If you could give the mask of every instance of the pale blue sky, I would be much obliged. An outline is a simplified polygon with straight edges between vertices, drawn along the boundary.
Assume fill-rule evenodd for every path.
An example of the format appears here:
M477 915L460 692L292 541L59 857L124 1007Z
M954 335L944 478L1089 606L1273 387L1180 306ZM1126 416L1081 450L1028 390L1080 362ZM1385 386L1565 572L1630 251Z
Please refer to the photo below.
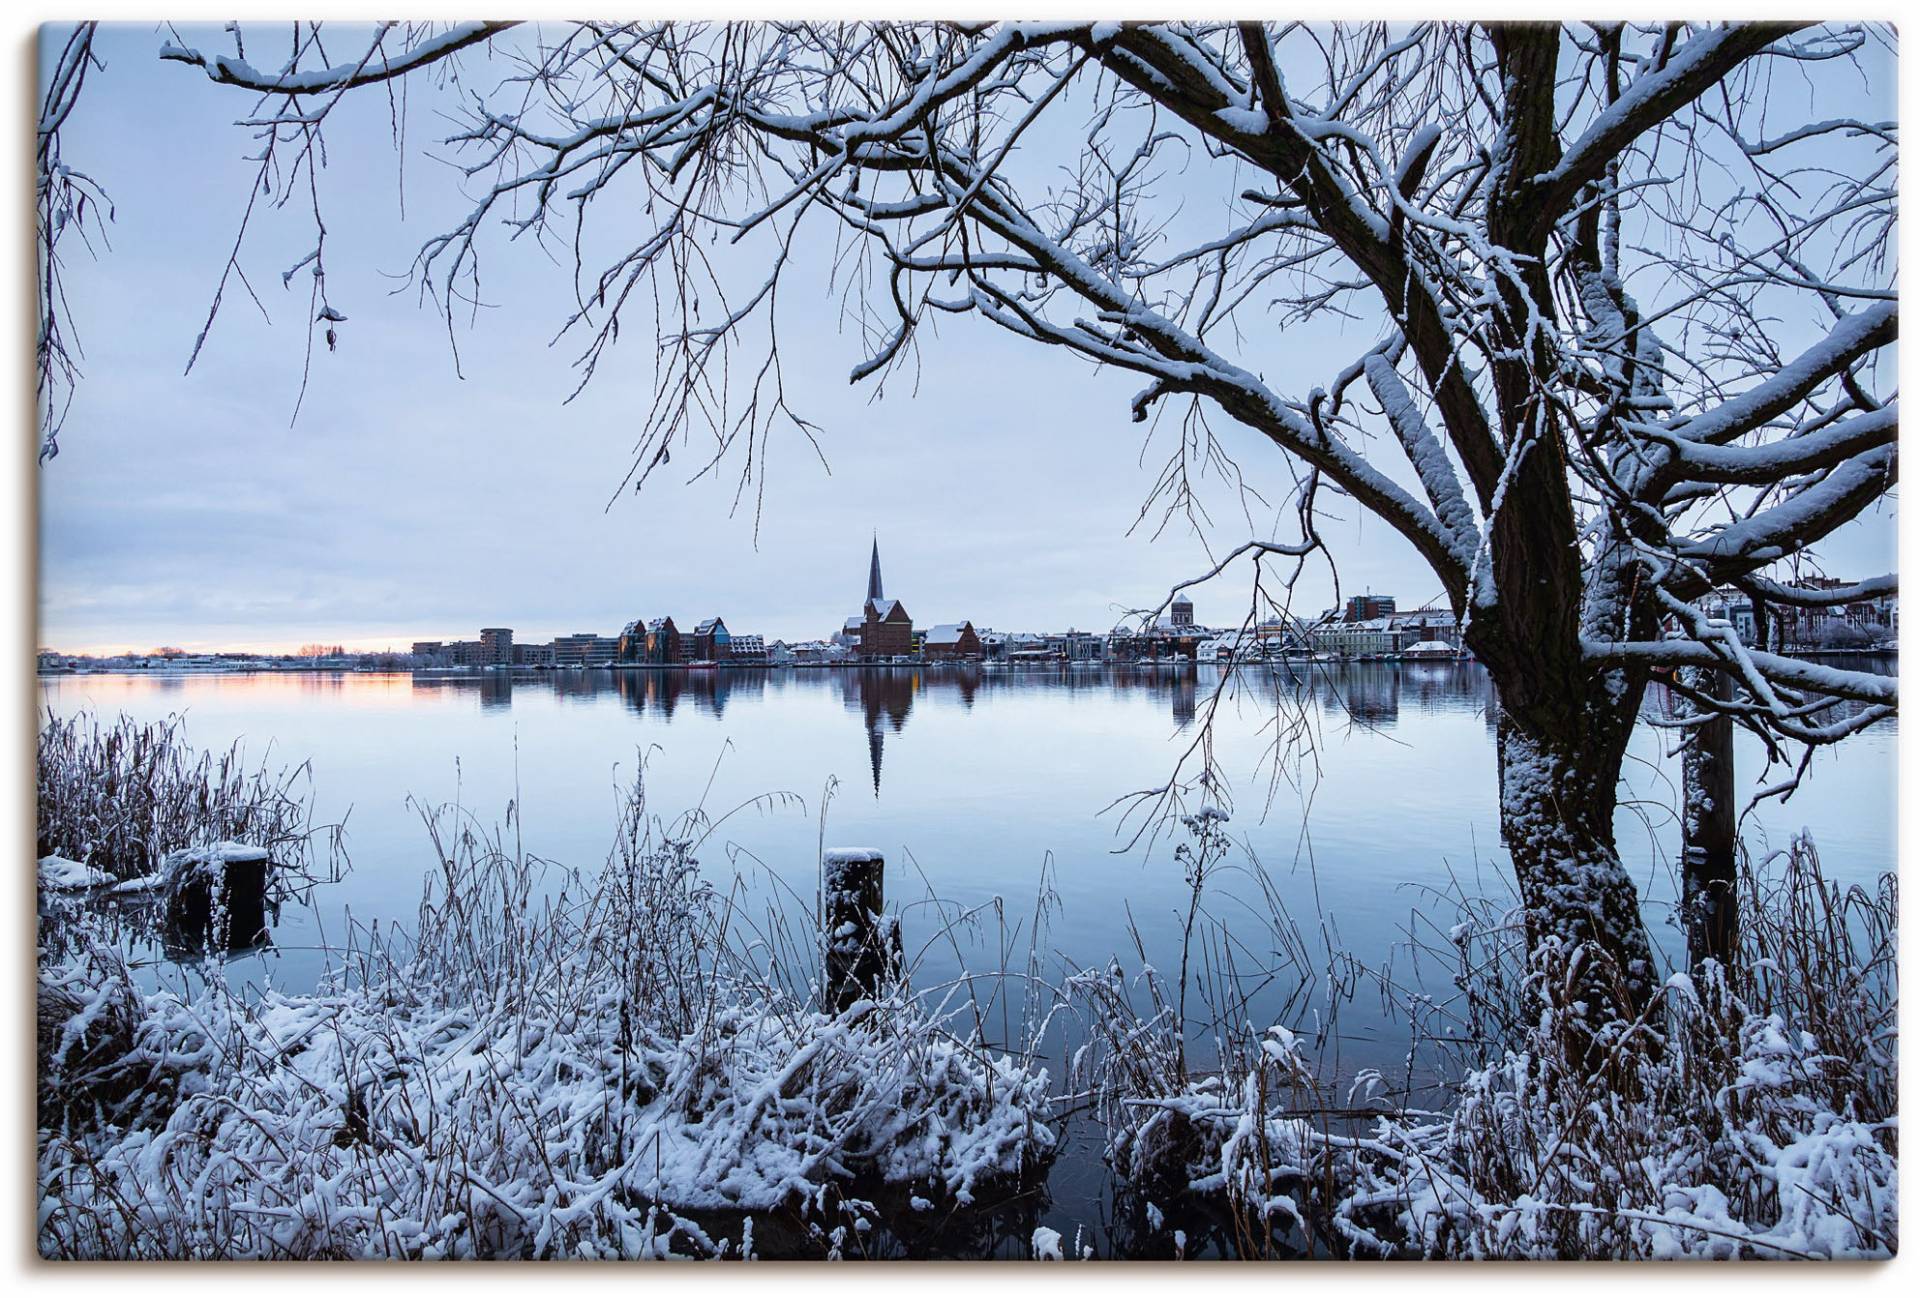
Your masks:
M307 297L279 276L312 242L301 212L273 213L256 225L241 259L271 322L234 287L195 373L181 375L245 205L254 143L231 123L251 101L157 55L164 31L132 23L103 32L104 68L65 133L65 156L109 188L117 208L108 254L70 261L68 287L85 352L85 375L55 459L42 470L43 642L69 649L294 645L316 639L376 647L507 624L528 640L582 629L610 633L635 616L723 614L735 629L791 639L828 635L863 596L870 537L878 531L888 586L922 624L964 619L1005 629L1101 628L1212 565L1189 530L1126 536L1166 452L1128 419L1135 378L1102 373L969 320L949 320L923 345L919 373L893 377L882 399L846 377L862 356L856 332L843 329L820 257L783 309L789 402L822 428L828 471L798 435L777 435L757 548L750 499L731 515L733 476L688 485L670 475L613 502L653 373L643 329L633 330L583 396L569 406L575 345L548 346L568 304L566 276L536 247L492 243L485 268L488 309L460 338L466 379L456 378L442 322L394 286L420 242L467 208L449 171L412 149L406 159L404 220L384 95L350 97L330 127L326 186L331 301L347 315L336 355L319 352L298 424L288 423L300 380ZM1408 607L1437 595L1437 583L1384 524L1351 516L1333 525L1345 588L1395 592ZM1373 339L1374 322L1298 329L1281 341L1289 368L1330 375ZM1827 549L1834 572L1891 565L1891 518L1860 527ZM1286 495L1277 453L1221 420L1231 450L1276 503ZM1235 572L1194 597L1201 620L1238 618L1248 578ZM416 145L441 132L428 85L410 87L406 129ZM1247 537L1224 487L1214 496L1217 543ZM190 41L225 50L217 28L182 29ZM1331 599L1331 583L1316 575L1305 606Z

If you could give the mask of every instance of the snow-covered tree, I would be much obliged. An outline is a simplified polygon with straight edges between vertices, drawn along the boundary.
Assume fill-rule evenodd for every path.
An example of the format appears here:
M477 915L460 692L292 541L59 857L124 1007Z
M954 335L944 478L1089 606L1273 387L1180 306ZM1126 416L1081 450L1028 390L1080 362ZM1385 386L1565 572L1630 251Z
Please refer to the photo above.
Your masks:
M1319 511L1349 501L1396 529L1433 570L1498 688L1502 820L1533 943L1586 948L1573 996L1601 1015L1638 1011L1654 992L1650 947L1613 830L1620 765L1652 670L1710 665L1732 676L1727 709L1778 751L1836 741L1896 707L1891 678L1824 667L1736 637L1705 597L1734 586L1765 609L1836 599L1797 582L1810 549L1888 494L1896 471L1896 126L1866 111L1894 35L1885 29L1765 25L1061 24L410 26L232 34L232 53L168 44L160 54L247 95L266 190L319 205L318 139L341 97L424 72L492 61L461 84L470 118L445 143L464 164L473 210L418 251L413 270L450 326L478 300L480 259L498 225L573 252L584 376L590 379L626 324L655 330L659 370L634 466L641 481L681 443L753 475L785 406L778 348L781 285L831 226L866 341L851 378L881 381L945 321L967 318L1141 379L1132 417L1184 420L1170 491L1187 491L1186 462L1218 454L1221 421L1235 421L1297 472L1298 494L1242 549L1252 563L1322 553ZM1288 335L1337 320L1365 334L1344 369L1291 386ZM329 327L323 223L315 220L315 316ZM1843 593L1852 600L1895 590L1891 574Z

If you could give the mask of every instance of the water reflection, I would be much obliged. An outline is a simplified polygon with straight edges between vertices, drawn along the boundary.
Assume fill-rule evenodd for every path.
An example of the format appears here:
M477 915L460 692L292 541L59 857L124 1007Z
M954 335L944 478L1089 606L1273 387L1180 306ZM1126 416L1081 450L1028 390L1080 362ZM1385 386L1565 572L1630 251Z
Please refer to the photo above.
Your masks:
M883 783L887 740L901 736L917 704L971 712L977 701L1030 693L1099 695L1115 699L1143 697L1162 703L1177 735L1199 723L1217 701L1319 713L1324 718L1388 730L1398 725L1403 706L1422 712L1477 712L1492 731L1496 714L1494 689L1484 670L1466 663L1299 663L1247 667L1223 680L1224 668L1120 663L1096 670L1061 666L993 670L972 664L806 669L630 669L414 674L410 686L416 694L475 698L482 712L512 709L516 695L590 704L611 694L633 715L668 722L684 707L703 717L720 718L743 697L831 695L859 722L866 736L872 787L877 797Z
M165 707L167 698L212 691L228 697L281 695L291 702L319 697L344 706L376 706L384 699L467 700L482 714L511 714L515 706L563 704L595 707L614 699L632 716L670 724L681 711L716 720L743 703L781 707L831 699L865 734L871 784L877 795L885 779L889 745L906 742L915 712L953 710L965 715L981 705L1022 696L1087 696L1108 701L1153 701L1177 737L1206 719L1215 706L1316 715L1327 723L1391 732L1404 725L1403 715L1475 714L1490 735L1498 719L1497 698L1489 676L1477 665L1456 662L1298 663L1246 667L1223 681L1223 668L1119 663L1095 669L1058 666L1003 669L961 664L821 669L626 669L391 674L299 673L219 676L153 673L115 687L110 677L74 678L69 688L92 695L137 688ZM1650 719L1671 713L1670 693L1657 684L1647 692L1645 708ZM1844 664L1856 670L1893 671L1892 659L1856 658ZM1834 721L1862 705L1843 703L1819 720Z
M913 696L922 687L922 669L889 667L840 671L841 692L845 707L861 715L866 728L874 794L876 799L880 793L885 737L888 728L895 734L900 733L912 708ZM980 674L977 669L961 668L950 684L964 694L963 706L970 709Z
M336 858L326 877L277 872L265 862L244 864L227 877L227 887L211 887L206 879L190 879L173 889L151 888L116 893L109 891L76 892L40 891L37 898L37 938L44 959L60 959L105 933L114 933L143 964L157 955L176 965L196 964L206 958L267 953L274 945L274 929L280 924L284 906L310 906L315 883L337 881L341 861Z

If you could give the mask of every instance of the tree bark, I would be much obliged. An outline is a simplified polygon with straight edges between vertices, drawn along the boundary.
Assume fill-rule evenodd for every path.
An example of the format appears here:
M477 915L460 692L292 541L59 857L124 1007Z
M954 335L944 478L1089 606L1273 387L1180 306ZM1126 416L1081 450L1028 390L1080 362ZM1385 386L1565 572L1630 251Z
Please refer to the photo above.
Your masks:
M1738 941L1737 903L1737 830L1735 807L1732 718L1720 713L1691 730L1683 756L1683 911L1691 967L1711 958L1725 966L1736 952ZM1725 671L1703 668L1682 668L1683 684L1720 700L1729 697ZM1686 699L1683 710L1694 714L1700 708Z
M1655 995L1655 968L1634 880L1621 864L1612 824L1619 801L1620 765L1639 713L1645 678L1619 670L1597 671L1551 649L1551 638L1529 639L1489 634L1491 655L1482 654L1500 692L1500 829L1521 895L1528 952L1538 975L1556 971L1541 988L1552 1005L1570 1010L1596 1033L1610 1022L1639 1019Z
M1613 1021L1636 1019L1650 1004L1655 991L1655 968L1633 881L1620 860L1613 828L1625 734L1630 731L1637 691L1627 700L1599 700L1561 710L1552 718L1503 706L1498 731L1502 837L1511 856L1521 899L1529 954L1537 961L1551 951L1566 958L1565 977L1543 988L1551 1002L1575 1012L1595 1033Z

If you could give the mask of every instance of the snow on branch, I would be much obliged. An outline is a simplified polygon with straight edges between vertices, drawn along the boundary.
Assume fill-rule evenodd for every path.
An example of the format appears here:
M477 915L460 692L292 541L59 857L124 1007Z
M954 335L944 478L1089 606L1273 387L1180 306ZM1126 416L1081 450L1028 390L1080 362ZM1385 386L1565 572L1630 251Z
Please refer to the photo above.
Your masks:
M1717 574L1727 576L1780 560L1826 537L1886 492L1896 479L1896 447L1887 444L1849 459L1814 482L1772 506L1718 529L1704 538L1682 545L1678 552L1683 559L1711 561Z
M1767 681L1818 692L1830 699L1845 699L1872 704L1891 706L1898 704L1898 679L1870 672L1850 671L1781 654L1749 649L1744 654ZM1723 642L1707 642L1690 639L1671 639L1656 641L1611 642L1590 640L1583 643L1584 654L1594 663L1607 665L1728 667L1735 661Z
M1802 402L1823 383L1828 382L1869 353L1894 342L1898 336L1898 302L1878 302L1847 316L1821 341L1778 370L1771 378L1699 415L1671 423L1662 432L1694 442L1721 444L1753 431Z
M1738 586L1771 602L1806 607L1830 607L1896 595L1898 590L1897 575L1890 573L1875 578L1823 588L1813 588L1779 582L1751 575L1737 579Z
M1456 555L1464 567L1470 567L1481 542L1478 526L1443 447L1422 418L1408 390L1384 355L1370 352L1362 363L1368 380L1440 520L1450 534Z
M1662 64L1637 76L1564 152L1555 170L1540 179L1542 207L1551 220L1567 209L1582 187L1600 178L1609 166L1633 142L1720 84L1737 65L1799 28L1799 24L1751 23L1714 28L1692 36Z
M213 82L273 94L322 95L382 82L439 61L460 50L485 41L517 24L513 22L470 22L451 26L446 32L414 44L400 57L301 71L289 64L276 73L261 72L241 58L207 53L169 43L162 46L159 58L200 67Z
M1836 466L1860 454L1893 444L1898 438L1899 403L1897 398L1876 410L1763 445L1733 447L1684 440L1669 434L1651 434L1671 447L1674 469L1693 482L1764 485Z

